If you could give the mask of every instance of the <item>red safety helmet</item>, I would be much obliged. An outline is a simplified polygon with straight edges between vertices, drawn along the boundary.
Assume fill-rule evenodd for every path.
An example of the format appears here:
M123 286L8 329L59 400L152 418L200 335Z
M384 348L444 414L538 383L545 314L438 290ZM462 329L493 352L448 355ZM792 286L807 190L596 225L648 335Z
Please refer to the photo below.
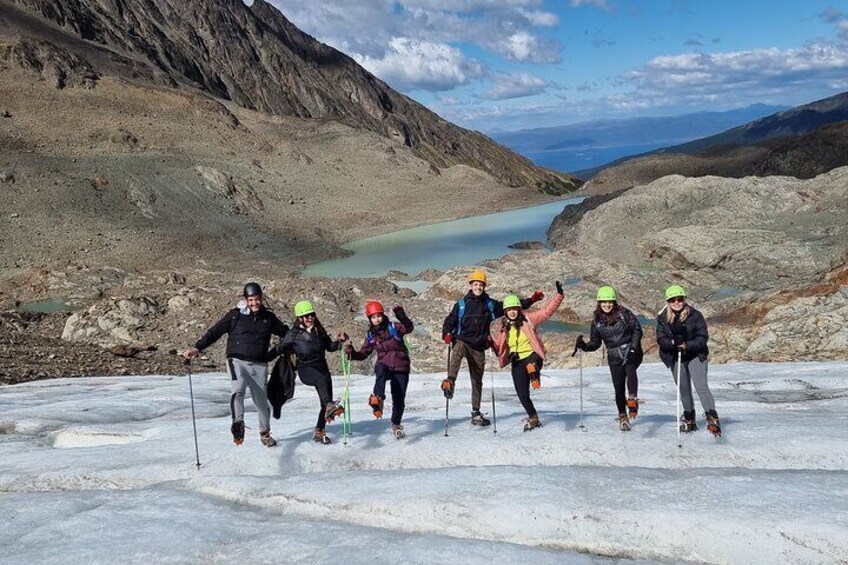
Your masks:
M371 301L366 304L365 308L365 312L366 316L370 318L373 314L384 314L384 308L382 304L378 301Z

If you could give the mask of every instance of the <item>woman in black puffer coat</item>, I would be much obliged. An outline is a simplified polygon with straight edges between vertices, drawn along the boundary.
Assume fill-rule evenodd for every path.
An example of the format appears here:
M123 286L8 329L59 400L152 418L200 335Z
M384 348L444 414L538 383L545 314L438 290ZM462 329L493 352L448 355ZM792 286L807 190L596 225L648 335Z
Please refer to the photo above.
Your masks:
M638 379L637 370L643 359L641 340L643 333L640 323L632 312L618 304L615 290L609 286L603 286L598 289L597 297L598 305L591 328L589 343L584 342L582 336L578 337L576 347L584 351L594 351L600 348L602 341L607 349L607 358L614 387L620 430L625 431L630 430L629 418L635 418L638 413Z

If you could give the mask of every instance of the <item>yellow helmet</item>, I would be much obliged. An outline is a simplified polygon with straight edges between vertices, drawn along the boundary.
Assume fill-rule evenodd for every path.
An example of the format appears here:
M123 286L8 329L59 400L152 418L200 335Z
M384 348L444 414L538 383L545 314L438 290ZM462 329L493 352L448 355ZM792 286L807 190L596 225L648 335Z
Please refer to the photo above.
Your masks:
M470 274L468 278L469 283L476 281L482 282L484 285L487 284L486 273L481 270L476 270Z

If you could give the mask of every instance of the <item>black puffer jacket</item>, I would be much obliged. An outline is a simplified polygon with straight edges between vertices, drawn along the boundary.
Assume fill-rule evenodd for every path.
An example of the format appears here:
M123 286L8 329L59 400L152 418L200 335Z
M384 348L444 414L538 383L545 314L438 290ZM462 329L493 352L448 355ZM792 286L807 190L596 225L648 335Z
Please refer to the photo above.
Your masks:
M316 332L310 332L298 323L284 336L283 340L268 353L271 359L285 353L294 353L296 360L297 366L308 365L326 366L326 352L339 351L340 342L332 339L327 335L320 335Z
M214 325L196 342L195 347L201 351L211 346L224 335L228 334L226 357L255 362L264 362L272 335L284 337L290 329L273 312L263 307L255 314L251 312L245 307L244 309L235 308L231 310Z
M708 358L709 352L707 344L709 336L705 319L701 313L687 304L684 308L688 311L688 315L684 323L679 321L680 314L675 314L673 322L669 324L666 319L667 307L661 311L657 319L657 340L660 351L660 356L665 365L670 368L676 363L678 344L685 342L686 346L682 358L685 363L697 357L702 361Z
M487 347L487 339L490 335L490 325L493 320L503 316L503 305L502 301L491 299L484 291L479 297L469 291L462 300L466 301L460 329L459 310L459 302L455 303L451 311L444 321L442 333L443 337L451 334L477 351L484 351ZM534 303L529 299L521 299L521 307L526 310ZM488 301L491 301L492 309L489 309Z
M590 340L586 345L586 351L594 351L599 349L602 341L607 347L608 365L623 365L629 361L637 365L641 364L643 356L641 345L641 340L643 333L640 323L633 313L620 305L616 305L614 310L609 315L602 313L597 313L591 327Z

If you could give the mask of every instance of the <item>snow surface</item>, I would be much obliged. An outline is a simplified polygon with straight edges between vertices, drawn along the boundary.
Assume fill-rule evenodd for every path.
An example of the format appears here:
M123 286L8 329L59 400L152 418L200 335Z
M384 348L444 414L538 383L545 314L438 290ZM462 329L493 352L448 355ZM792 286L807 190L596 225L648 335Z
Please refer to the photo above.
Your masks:
M610 561L740 563L847 563L848 548L848 363L795 363L711 366L710 379L726 434L718 441L703 429L684 437L683 448L677 448L673 381L664 366L647 364L640 369L641 413L628 434L617 430L612 387L606 367L584 369L585 433L579 429L578 371L545 371L542 389L533 393L544 427L523 434L521 409L507 373L495 373L498 433L469 425L470 384L467 375L461 375L451 410L449 437L444 437L444 401L438 385L442 375L412 375L405 422L408 438L398 441L389 434L389 420L374 420L366 403L374 377L353 375L353 436L348 447L341 444L339 422L327 427L337 443L326 447L310 441L318 401L314 389L299 384L295 397L272 426L280 445L270 450L259 443L255 413L248 399L248 435L243 447L233 445L229 430L229 382L225 374L200 374L193 378L202 467L196 469L188 383L186 376L84 378L34 382L0 388L0 563L369 563L603 563ZM484 410L490 410L490 377L487 373Z

